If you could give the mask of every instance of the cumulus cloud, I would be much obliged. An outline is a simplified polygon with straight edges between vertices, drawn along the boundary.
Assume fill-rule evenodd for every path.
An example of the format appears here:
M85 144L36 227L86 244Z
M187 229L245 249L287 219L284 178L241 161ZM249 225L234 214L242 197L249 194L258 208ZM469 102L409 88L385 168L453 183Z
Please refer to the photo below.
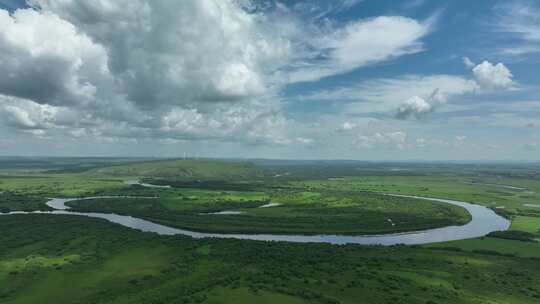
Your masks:
M433 111L433 106L424 99L418 96L414 96L403 102L399 107L396 114L396 118L401 119L405 119L413 117L417 119Z
M13 129L33 130L78 138L153 138L230 140L236 136L237 140L253 143L283 143L287 141L286 121L272 90L272 74L288 56L290 42L265 28L264 16L248 13L232 1L103 1L93 2L79 1L37 0L31 2L33 9L19 9L12 14L0 9L0 69L0 113L3 123Z
M0 9L0 123L11 129L30 133L43 138L50 135L85 140L92 138L108 141L148 138L168 142L192 140L240 141L252 144L314 144L312 136L299 133L294 122L283 113L279 93L287 83L315 80L424 50L421 39L432 29L432 20L422 22L407 17L387 16L354 21L344 24L321 21L334 13L358 4L358 0L342 0L320 10L320 24L307 22L301 18L301 9L276 2L273 9L265 8L262 3L245 0L188 0L184 1L106 0L97 1L65 0L28 0L30 6L11 13Z
M394 132L378 132L368 135L359 135L354 143L358 149L372 148L402 149L403 149L407 139L407 133L403 131L396 131Z
M268 87L270 79L265 78L266 73L271 73L282 59L286 59L290 50L288 41L269 31L259 15L248 13L232 1L201 0L197 1L159 1L125 0L84 2L80 1L33 0L34 5L45 12L51 12L70 22L95 41L105 46L109 54L109 68L129 99L143 106L153 106L165 104L184 104L195 105L201 101L209 102L235 100L263 94Z
M6 11L0 9L0 48L3 52L0 56L0 94L10 95L33 100L40 103L59 104L72 104L86 102L94 97L98 80L108 74L106 50L100 45L95 43L87 36L78 32L75 26L53 14L39 12L29 9L17 10L11 15Z
M472 71L475 79L481 88L488 90L501 89L505 89L509 88L513 85L512 74L508 68L504 64L500 63L496 64L495 65L487 61L483 61L482 63L474 67Z
M457 90L442 92L438 88L434 90L430 96L426 98L418 96L411 97L400 104L396 111L395 117L399 119L420 118L435 111L439 107L447 103L448 95L459 95L479 90L482 91L491 91L499 89L511 89L514 83L512 79L513 75L505 65L501 63L494 65L487 60L477 65L467 57L463 57L463 61L466 67L472 69L474 80L466 81L467 85L461 90Z
M357 127L357 124L352 122L347 122L349 121L345 122L341 125L341 129L345 131L348 131L353 129Z
M199 138L225 140L234 140L240 138L249 143L286 144L291 140L286 136L287 132L288 121L277 111L272 109L267 109L249 108L238 106L231 107L224 107L212 114L205 114L193 109L187 110L180 108L174 108L163 116L160 130L163 136L167 136L171 138L181 138L186 139Z
M414 117L414 113L418 112L420 117L431 112L445 104L447 100L457 96L473 92L478 88L475 81L462 77L450 75L435 75L429 76L411 75L400 77L375 79L361 82L357 86L317 92L302 98L306 100L317 100L346 102L344 111L351 114L401 112L400 117Z
M52 127L59 114L59 108L53 106L37 104L31 101L18 99L18 98L2 96L0 94L0 115L1 121L4 121L7 125L18 129L27 130L40 130L47 129Z
M472 77L449 75L409 75L392 78L383 78L367 80L355 85L327 90L323 90L300 97L301 100L322 101L340 103L346 114L391 113L397 119L420 119L442 108L449 102L468 94L482 94L491 92L495 90L510 90L516 88L512 73L503 63L493 64L487 61L477 65L467 57L463 57L464 63L471 69Z
M474 80L465 80L461 84L461 89L447 90L441 91L437 87L429 97L412 96L399 105L396 111L395 117L399 119L420 118L435 111L440 106L446 104L449 95L461 95L466 93L507 89L511 89L514 85L513 76L509 69L504 64L500 63L494 65L488 61L484 61L477 65L467 57L463 57L463 61L466 67L472 69Z
M395 117L399 119L405 119L414 118L419 119L428 114L433 112L436 108L446 103L446 97L442 94L441 94L439 89L435 89L427 99L422 98L417 96L412 97L404 101L397 109Z
M312 138L298 137L297 136L296 141L299 143L305 145L311 145L315 142L314 141Z
M420 137L415 140L415 143L416 147L421 148L434 148L447 147L451 145L446 141L446 140L438 138L428 138Z

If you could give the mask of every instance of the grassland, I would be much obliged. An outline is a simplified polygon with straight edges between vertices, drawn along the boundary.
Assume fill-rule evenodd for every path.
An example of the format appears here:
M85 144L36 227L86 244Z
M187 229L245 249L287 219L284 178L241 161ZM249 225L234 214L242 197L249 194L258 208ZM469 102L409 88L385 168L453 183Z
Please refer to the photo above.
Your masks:
M491 176L481 177L476 176L472 177L457 175L434 175L428 176L423 175L391 176L374 176L346 177L335 180L318 180L293 182L296 185L316 189L344 189L360 191L371 191L391 193L396 193L453 199L478 203L490 207L503 209L512 214L517 214L523 212L540 212L540 208L527 207L528 204L532 205L540 203L540 180L526 180L514 178L497 179ZM509 185L525 188L522 190L518 190L498 187L494 185Z
M294 192L290 190L274 191L268 193L260 192L247 192L205 191L197 189L175 189L162 192L159 199L97 199L71 202L67 204L76 211L116 213L146 218L152 221L176 227L210 232L247 233L319 234L373 234L417 230L456 224L464 224L470 220L470 216L463 208L421 200L391 197L369 192L351 194L340 192ZM237 215L221 215L212 213L232 210L244 212ZM269 202L282 204L271 208L258 208Z
M80 217L37 215L0 216L0 303L174 303L334 303L540 303L540 243L488 237L419 246L367 247L188 238L180 236L169 237L139 232L100 220ZM109 195L152 196L156 199L95 200L72 202L77 209L131 214L169 225L197 230L229 232L334 233L356 234L402 231L466 222L469 216L461 209L425 201L398 199L381 194L396 193L445 198L476 202L495 209L512 219L512 229L540 235L540 208L533 207L540 203L540 170L533 166L503 166L421 165L345 163L331 164L265 162L261 164L213 161L150 161L139 163L131 159L84 160L79 163L73 159L33 160L29 163L19 159L0 160L0 210L44 210L47 197L65 197ZM149 182L175 185L170 189L156 189L125 185L125 180L142 179ZM202 214L237 209L245 214L229 216ZM271 208L257 208L270 202L282 204ZM396 226L389 225L388 218L392 219Z
M32 215L3 217L0 221L0 301L7 304L40 303L277 303L358 303L359 299L365 303L538 303L540 295L540 264L537 259L499 256L488 254L408 247L372 247L279 243L224 240L196 240L184 237L161 237L151 234L138 232L99 220L69 216Z
M212 160L159 160L152 161L123 164L91 170L86 173L91 174L114 176L130 176L160 178L171 178L175 180L218 180L245 179L260 176L262 176L262 171L252 164L245 162L222 161Z
M524 231L532 233L538 235L536 236L540 236L540 218L538 217L522 216L517 216L513 219L511 229L514 230Z
M4 211L25 210L49 210L44 204L47 197L62 197L127 195L131 196L158 197L160 199L101 199L72 202L70 206L79 211L110 212L135 216L176 227L209 232L243 233L324 234L375 234L419 230L467 223L471 217L463 208L413 199L391 197L368 191L356 191L352 188L336 189L313 189L296 185L287 181L274 181L262 183L258 180L247 179L235 181L196 180L191 182L179 180L163 179L167 174L190 167L193 172L206 172L196 176L218 174L213 177L223 177L220 172L235 167L234 176L241 177L245 168L258 173L251 164L201 161L152 161L139 164L125 164L103 168L99 173L94 169L80 173L42 173L0 177L0 191L5 191L0 197L14 191L35 198L36 203L23 206L14 204L8 208L4 206ZM126 185L124 180L142 178L147 174L159 174L150 181L157 183L171 183L176 188L168 189L157 189ZM229 210L242 211L239 215L216 215L208 214ZM258 208L270 202L280 205L272 208Z

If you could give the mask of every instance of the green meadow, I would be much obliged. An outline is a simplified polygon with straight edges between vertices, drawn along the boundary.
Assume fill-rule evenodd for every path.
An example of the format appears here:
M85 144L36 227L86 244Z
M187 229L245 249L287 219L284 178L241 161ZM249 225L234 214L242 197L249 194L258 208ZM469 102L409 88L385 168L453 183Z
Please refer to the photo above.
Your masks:
M0 303L292 303L430 303L540 303L540 242L511 239L515 234L413 246L375 246L312 244L192 238L144 233L101 220L69 215L0 215ZM408 231L468 223L470 215L462 208L424 200L399 198L385 195L391 193L463 200L488 206L512 220L511 230L540 236L540 214L534 206L539 201L540 180L530 174L528 167L490 167L465 170L458 166L429 167L409 165L413 171L389 171L387 166L364 165L275 165L204 160L145 161L115 160L88 163L57 159L35 169L31 165L0 169L0 212L50 210L44 203L51 197L127 196L121 199L98 199L73 201L68 204L75 210L125 214L172 226L200 231L256 233L307 234L373 234ZM149 183L173 186L169 188L151 188L125 184L129 180L143 180ZM231 215L209 214L224 211L239 211L243 213ZM271 203L271 207L259 208Z

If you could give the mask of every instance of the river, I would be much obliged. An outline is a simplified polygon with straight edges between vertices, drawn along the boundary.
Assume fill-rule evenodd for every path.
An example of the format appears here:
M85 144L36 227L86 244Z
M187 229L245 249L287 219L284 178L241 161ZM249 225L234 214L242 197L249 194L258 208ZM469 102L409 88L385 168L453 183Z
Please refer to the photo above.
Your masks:
M394 234L353 236L347 235L289 235L267 234L238 234L208 233L198 232L170 227L154 223L150 221L129 216L122 215L90 212L72 212L65 204L70 201L85 199L95 199L101 197L75 198L66 199L62 198L53 198L46 204L56 210L47 212L40 211L36 212L10 212L2 215L25 214L34 214L73 215L104 219L110 222L141 231L156 233L160 235L183 235L195 238L219 238L266 241L281 241L303 243L357 244L368 245L389 245L404 244L408 245L432 243L465 239L480 237L494 231L507 230L510 225L510 221L498 215L492 210L483 206L460 201L435 198L399 195L392 195L397 197L415 198L464 207L472 215L472 220L467 224L460 226L450 226L428 230ZM104 198L116 198L121 199L126 197L109 197Z

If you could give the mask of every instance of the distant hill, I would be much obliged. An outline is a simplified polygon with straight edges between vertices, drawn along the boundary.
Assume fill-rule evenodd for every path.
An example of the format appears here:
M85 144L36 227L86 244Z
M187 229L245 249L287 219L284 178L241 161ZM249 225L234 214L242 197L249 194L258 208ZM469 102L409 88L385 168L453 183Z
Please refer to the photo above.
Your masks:
M206 160L161 160L159 161L148 161L110 166L91 170L90 173L115 176L128 176L166 178L180 180L220 180L241 179L262 176L262 170L251 163L246 162L234 161Z

